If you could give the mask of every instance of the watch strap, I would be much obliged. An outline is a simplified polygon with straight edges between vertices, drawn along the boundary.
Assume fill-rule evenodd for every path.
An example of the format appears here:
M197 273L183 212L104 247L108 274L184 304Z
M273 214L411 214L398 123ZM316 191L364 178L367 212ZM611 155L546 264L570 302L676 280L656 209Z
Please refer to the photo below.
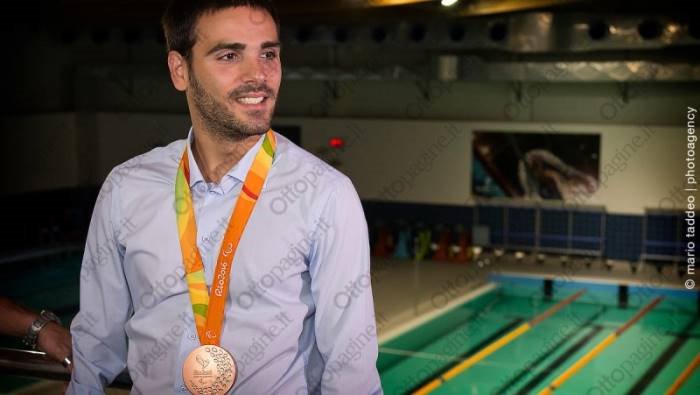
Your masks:
M27 333L22 340L24 344L32 348L32 349L36 349L36 345L39 333L49 322L55 322L61 326L61 321L55 314L48 310L42 310L39 315L32 323L29 328Z

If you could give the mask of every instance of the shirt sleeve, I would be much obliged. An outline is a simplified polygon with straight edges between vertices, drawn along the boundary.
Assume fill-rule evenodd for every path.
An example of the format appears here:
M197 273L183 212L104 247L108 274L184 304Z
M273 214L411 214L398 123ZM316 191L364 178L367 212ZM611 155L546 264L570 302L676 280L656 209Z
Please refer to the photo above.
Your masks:
M80 273L80 310L72 322L71 329L73 348L73 371L67 394L103 394L104 388L126 367L127 347L127 340L125 332L125 324L132 312L131 300L123 270L123 249L119 242L120 223L117 197L119 184L113 170L104 183L97 198L90 224Z
M311 292L316 307L315 316L315 332L317 346L323 360L320 392L324 394L381 394L382 390L376 365L378 351L370 272L370 257L367 225L359 198L350 180L346 177L336 181L328 200L317 219L313 245L309 261L309 269L311 280Z

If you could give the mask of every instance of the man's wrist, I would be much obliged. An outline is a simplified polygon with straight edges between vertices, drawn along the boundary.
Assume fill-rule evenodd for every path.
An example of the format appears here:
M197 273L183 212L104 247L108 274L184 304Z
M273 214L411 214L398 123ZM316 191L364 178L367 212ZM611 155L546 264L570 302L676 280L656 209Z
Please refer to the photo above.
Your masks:
M38 317L34 320L28 329L26 334L22 340L24 344L33 349L36 349L36 346L39 334L44 327L51 322L54 322L60 325L61 323L60 319L56 315L50 311L46 310L42 310Z

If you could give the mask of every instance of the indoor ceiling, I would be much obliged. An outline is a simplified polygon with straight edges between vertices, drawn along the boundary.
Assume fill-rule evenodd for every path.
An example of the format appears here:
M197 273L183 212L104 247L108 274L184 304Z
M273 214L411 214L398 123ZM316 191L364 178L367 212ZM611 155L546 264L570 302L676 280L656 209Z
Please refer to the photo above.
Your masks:
M283 24L316 23L346 23L402 19L426 19L470 17L528 11L543 10L570 12L672 14L688 19L697 18L700 10L700 2L671 0L659 1L608 0L604 1L578 0L461 0L455 6L445 7L440 4L440 0L278 0L274 2L279 10ZM157 24L168 0L12 0L3 2L3 11L0 21L4 24L19 24L36 23L52 25L144 25Z

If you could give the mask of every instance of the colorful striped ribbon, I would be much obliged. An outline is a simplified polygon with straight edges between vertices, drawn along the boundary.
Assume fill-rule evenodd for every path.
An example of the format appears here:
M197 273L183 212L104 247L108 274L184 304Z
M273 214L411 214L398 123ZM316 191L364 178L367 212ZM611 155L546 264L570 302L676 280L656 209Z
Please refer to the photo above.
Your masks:
M265 135L263 142L247 174L240 194L233 209L221 246L210 293L207 290L203 265L201 255L197 246L197 229L189 184L190 174L187 148L184 150L177 173L175 185L175 205L181 250L195 323L201 344L218 345L224 317L224 310L231 268L236 249L249 218L260 195L274 158L276 149L276 138L271 128Z

